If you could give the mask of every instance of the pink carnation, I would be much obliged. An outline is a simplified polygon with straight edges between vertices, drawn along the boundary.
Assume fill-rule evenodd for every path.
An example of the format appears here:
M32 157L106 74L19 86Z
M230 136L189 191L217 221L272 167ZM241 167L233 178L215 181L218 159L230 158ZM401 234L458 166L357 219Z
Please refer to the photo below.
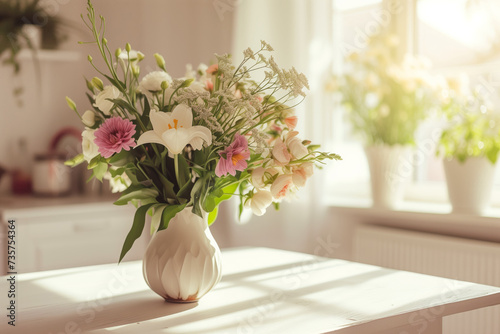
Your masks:
M223 176L228 174L235 175L237 170L240 171L244 171L247 167L247 161L250 156L250 152L248 149L248 143L245 137L236 133L235 140L224 150L219 152L220 158L215 170L215 174L219 177Z
M114 153L118 153L123 149L128 151L132 147L137 146L132 136L135 134L135 125L129 120L123 119L119 117L114 117L106 120L94 133L95 137L94 142L99 148L99 153L105 158L111 157Z
M218 70L218 64L214 64L212 65L206 69L206 73L209 74L215 74Z

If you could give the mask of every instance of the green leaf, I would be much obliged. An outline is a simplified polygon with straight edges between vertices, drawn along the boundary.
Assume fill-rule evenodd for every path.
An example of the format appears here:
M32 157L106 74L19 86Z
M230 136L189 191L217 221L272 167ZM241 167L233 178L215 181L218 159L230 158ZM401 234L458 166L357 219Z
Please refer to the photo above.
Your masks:
M212 212L215 208L216 207L215 200L214 196L210 195L208 196L207 196L204 202L204 203L203 207L204 211L208 212Z
M131 166L134 167L134 170L130 169L127 169L125 172L131 181L133 185L135 185L139 183L139 181L136 174L137 170L134 165Z
M154 189L148 188L143 188L141 189L132 191L124 194L113 204L118 205L125 205L130 201L134 199L137 200L144 200L152 198L156 198L158 195L158 191Z
M153 204L148 204L142 206L136 211L132 227L127 236L123 245L119 260L119 264L123 258L126 254L131 248L133 244L141 235L144 228L145 222L145 218L146 214L149 209Z
M154 208L154 213L151 220L150 234L152 235L157 231L160 226L164 210L167 206L166 204L157 204L152 206L153 210Z
M239 183L235 183L233 184L228 186L222 189L219 189L212 194L216 194L218 195L214 199L215 208L213 210L209 211L208 222L209 227L216 220L218 213L218 207L221 202L230 199L234 193L238 188Z
M147 98L144 98L144 109L142 115L140 116L141 120L146 127L149 125L150 120L149 116L150 112L150 106L149 102Z
M169 180L163 174L159 173L159 178L163 186L163 189L168 198L175 199L176 197L176 195L174 191L174 184Z
M183 204L179 205L168 205L163 211L162 219L162 223L160 227L160 230L166 229L168 226L171 219L178 213L183 210L186 206L186 204Z
M238 188L238 183L234 183L234 184L228 186L222 189L223 194L216 200L216 201L217 206L220 202L230 199L235 192Z
M102 181L103 176L104 176L108 169L108 164L105 162L99 162L95 168L93 169L93 173L96 178L100 181Z
M211 211L208 215L208 226L212 225L215 221L217 217L218 213L218 206L216 206L214 210Z
M119 80L118 81L111 77L106 75L104 75L109 81L123 93L127 93L125 92L124 91L124 87L126 87L124 83Z
M145 198L147 199L135 200L135 202L140 204L143 205L150 204L150 203L154 204L158 204L158 202L156 198ZM139 205L135 205L136 207ZM132 200L131 203L133 202Z
M71 167L74 167L84 162L85 160L83 154L78 154L78 155L69 160L65 161L64 164Z
M111 176L111 177L115 178L114 177L120 176L125 172L125 168L121 167L123 168L119 168L115 169L111 168L108 170Z
M134 161L134 157L131 151L121 150L120 152L115 154L108 160L109 164L110 164L116 167L122 167L128 164L129 163Z
M187 182L178 192L177 194L177 198L183 198L189 200L190 200L190 195L194 185L195 184L191 182Z
M114 104L119 106L126 110L131 111L132 111L136 112L136 108L131 105L126 101L121 99L106 99L108 100L114 103Z
M179 173L179 177L181 184L179 184L179 188L181 188L187 183L190 181L191 177L188 164L185 158L182 154L178 154Z
M102 157L99 155L98 155L93 158L92 158L88 164L87 169L94 169L101 161Z
M191 191L191 199L193 202L193 208L192 212L196 214L201 217L202 217L201 205L200 204L201 194L203 191L204 186L206 182L207 176L198 179L195 183Z

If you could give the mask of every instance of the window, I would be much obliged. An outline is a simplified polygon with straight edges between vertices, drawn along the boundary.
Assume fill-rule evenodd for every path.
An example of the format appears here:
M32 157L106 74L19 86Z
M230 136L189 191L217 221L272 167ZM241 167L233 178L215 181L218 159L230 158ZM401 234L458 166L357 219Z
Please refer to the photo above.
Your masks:
M343 1L334 1L334 32L337 56L333 67L336 74L341 74L343 69L343 58L352 52L366 47L367 37L377 33L389 24L393 24L398 35L402 40L400 52L413 51L429 59L433 65L431 74L447 76L465 73L470 77L471 84L478 87L500 108L500 23L496 18L500 17L500 2L493 0L426 0L398 1L399 6L391 7L390 2L373 0ZM333 164L327 189L331 189L331 195L338 196L369 197L369 171L360 138L353 133L351 125L344 117L338 98L333 96L333 130L332 147L345 159L340 163ZM444 175L441 159L435 155L433 150L420 148L421 152L417 153L426 157L413 164L415 168L411 186L407 188L406 198L412 200L446 202L447 198ZM429 137L436 125L427 122L416 133L417 142ZM496 186L495 191L500 194L500 169L497 167ZM500 195L492 198L500 202Z

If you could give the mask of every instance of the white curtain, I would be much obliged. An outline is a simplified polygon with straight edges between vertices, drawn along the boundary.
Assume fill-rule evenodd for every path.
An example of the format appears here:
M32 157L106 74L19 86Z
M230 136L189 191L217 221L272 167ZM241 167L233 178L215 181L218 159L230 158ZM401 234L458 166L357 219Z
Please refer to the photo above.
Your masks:
M325 77L330 73L333 55L332 36L332 22L333 12L331 0L242 0L237 2L235 9L233 52L234 62L238 63L242 58L242 51L248 47L255 49L260 46L260 40L264 40L272 45L275 50L274 56L279 66L285 68L294 67L308 77L311 88L305 100L297 109L301 137L310 139L314 142L324 142L325 137L331 135L328 124L329 120L323 89ZM318 227L324 220L321 202L322 197L321 180L325 176L318 172L309 181L307 186L298 193L298 197L282 204L282 209L276 213L271 207L263 217L253 216L247 224L241 225L234 224L233 214L225 212L225 219L219 219L223 226L214 226L217 230L222 229L231 242L228 246L257 245L307 252L312 252L316 243Z

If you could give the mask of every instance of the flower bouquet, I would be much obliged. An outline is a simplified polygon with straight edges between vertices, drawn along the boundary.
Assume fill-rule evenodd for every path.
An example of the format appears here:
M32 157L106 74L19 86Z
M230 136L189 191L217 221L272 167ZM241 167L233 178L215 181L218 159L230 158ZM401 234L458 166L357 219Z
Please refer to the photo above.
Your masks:
M393 209L403 196L404 186L410 175L411 147L414 143L414 133L434 104L437 83L428 71L429 64L424 58L407 54L401 62L397 57L399 41L396 36L385 32L371 37L366 48L360 52L354 52L346 58L344 75L332 78L326 88L331 91L338 92L354 132L363 136L365 147L365 151L370 169L372 196L374 206Z
M492 102L479 89L471 90L467 76L462 76L458 79L449 78L447 88L443 90L443 99L441 109L446 120L446 126L442 133L436 153L444 158L443 160L449 198L455 212L474 214L482 214L487 207L490 201L496 164L500 150L500 114L494 111Z
M95 66L91 55L89 61L101 75L87 81L88 97L93 108L80 115L71 99L66 99L86 127L83 133L83 153L66 163L73 165L86 161L95 178L101 180L106 177L117 183L121 196L114 204L125 205L131 201L137 208L132 227L123 245L120 261L143 231L147 212L151 215L151 233L155 235L146 253L144 268L147 282L154 290L167 299L197 300L205 289L198 285L195 298L192 292L170 292L169 283L154 283L167 278L147 278L147 272L164 272L156 267L158 262L150 267L146 262L150 249L160 235L188 228L167 241L157 242L159 247L173 247L178 254L183 247L197 254L205 247L212 258L214 252L213 239L206 242L191 240L196 231L207 235L208 226L216 220L218 204L236 194L240 199L240 211L247 206L257 215L262 215L272 203L276 205L299 187L303 187L313 172L313 167L327 159L340 159L337 155L318 151L318 146L300 138L295 130L297 120L292 107L303 99L308 83L306 77L294 69L282 70L268 54L274 49L263 40L257 52L246 48L243 61L235 68L229 55L216 55L217 63L208 67L201 64L195 71L188 66L185 77L176 79L168 74L164 59L160 54L154 54L159 70L142 75L140 65L145 56L127 44L124 50L111 51L104 35L105 20L101 16L97 25L94 8L89 0L86 23L93 35L95 44L107 67L107 75ZM195 262L213 271L213 265L198 257L188 267L192 268ZM213 286L218 279L205 279L206 274L195 270L191 276L198 276ZM173 264L159 250L152 250L166 266ZM256 71L262 71L262 78L256 81L250 75ZM182 285L182 279L170 277L170 282L175 281Z

